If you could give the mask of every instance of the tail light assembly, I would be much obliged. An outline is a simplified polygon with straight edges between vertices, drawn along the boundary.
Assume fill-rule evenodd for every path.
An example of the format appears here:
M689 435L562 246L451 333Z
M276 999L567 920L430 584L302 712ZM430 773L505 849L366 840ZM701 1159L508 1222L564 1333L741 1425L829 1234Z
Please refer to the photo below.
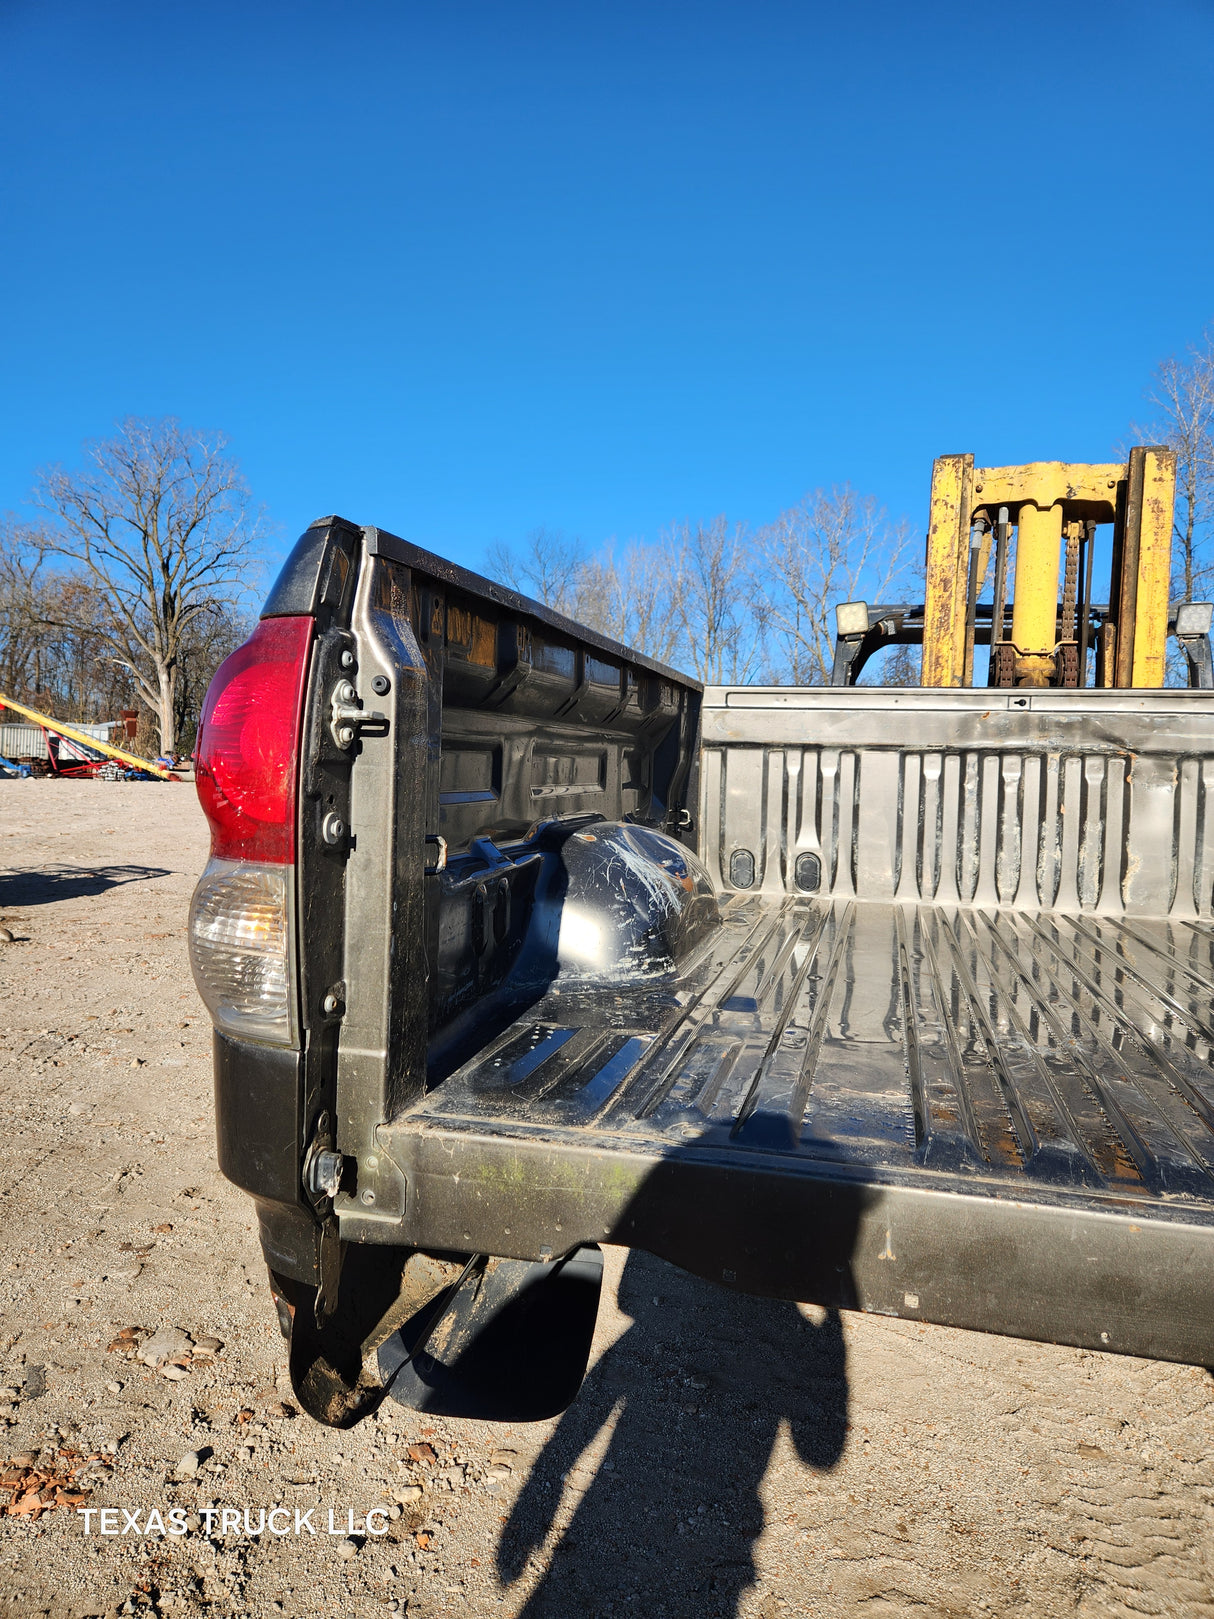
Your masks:
M196 790L211 829L211 857L194 892L189 921L190 958L196 985L216 1027L233 1036L283 1045L298 1045L298 1022L292 966L298 753L313 623L309 616L262 619L251 638L219 666L205 698L196 753Z

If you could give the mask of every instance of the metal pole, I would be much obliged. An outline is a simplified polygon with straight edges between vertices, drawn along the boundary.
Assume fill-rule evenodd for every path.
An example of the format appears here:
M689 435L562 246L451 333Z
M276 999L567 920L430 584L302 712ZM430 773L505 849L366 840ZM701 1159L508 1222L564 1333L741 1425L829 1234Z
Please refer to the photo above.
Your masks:
M969 548L962 685L966 687L973 686L973 666L977 597L980 585L979 574L983 538L987 526L985 520L980 518L971 528Z
M1004 640L1008 550L1008 540L1010 528L1008 507L1000 506L994 531L996 552L988 685L994 685L996 681L998 661L997 647Z
M0 693L0 709L9 708L46 730L67 738L167 781L180 780L175 774L149 761L103 742L51 717L29 708Z
M1094 552L1095 521L1090 520L1085 523L1083 581L1079 621L1079 658L1078 685L1082 690L1087 684L1087 659L1089 647L1091 592Z

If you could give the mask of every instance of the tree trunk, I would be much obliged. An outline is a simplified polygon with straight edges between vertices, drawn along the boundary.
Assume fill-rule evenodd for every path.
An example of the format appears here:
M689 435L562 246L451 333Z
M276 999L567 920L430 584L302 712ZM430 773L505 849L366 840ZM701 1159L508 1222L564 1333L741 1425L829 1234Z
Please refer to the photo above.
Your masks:
M175 747L175 703L176 669L172 666L161 666L158 670L159 698L157 706L157 720L160 733L160 752L165 755L172 753Z

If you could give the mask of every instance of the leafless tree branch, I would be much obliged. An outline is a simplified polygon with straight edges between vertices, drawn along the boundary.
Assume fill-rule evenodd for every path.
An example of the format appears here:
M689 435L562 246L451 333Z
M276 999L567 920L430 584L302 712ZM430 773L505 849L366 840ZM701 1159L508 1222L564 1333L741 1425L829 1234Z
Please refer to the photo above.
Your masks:
M826 491L818 489L757 533L756 550L761 561L774 681L799 685L820 685L829 682L835 639L833 608L840 602L857 599L888 601L913 585L919 559L906 521L892 523L873 497L860 495L847 484Z
M83 570L85 579L105 594L111 612L95 630L115 662L128 670L141 695L157 715L162 751L171 752L177 741L183 650L219 601L230 603L244 595L252 550L262 522L251 506L249 491L222 435L198 432L170 418L161 421L125 420L112 438L87 444L84 467L73 474L56 467L40 473L36 500L53 518L40 540L44 552L66 558Z

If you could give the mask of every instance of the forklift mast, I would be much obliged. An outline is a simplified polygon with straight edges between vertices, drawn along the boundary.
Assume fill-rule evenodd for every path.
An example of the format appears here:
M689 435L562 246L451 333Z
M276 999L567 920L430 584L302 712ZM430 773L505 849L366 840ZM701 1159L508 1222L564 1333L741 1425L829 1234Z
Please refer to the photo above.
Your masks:
M893 644L922 644L922 686L967 687L975 685L975 646L990 646L986 685L1011 688L1080 688L1089 684L1089 651L1094 655L1091 685L1108 688L1159 688L1165 684L1167 637L1175 634L1188 658L1191 687L1214 686L1209 639L1210 603L1169 604L1176 455L1164 445L1132 448L1125 463L1087 464L1040 462L1019 466L975 467L973 454L941 456L934 462L926 553L926 599L922 605L869 606L863 602L844 603L836 610L838 631L832 685L852 685L872 653ZM1092 600L1096 529L1112 524L1111 571L1105 602ZM979 603L993 562L993 599Z

